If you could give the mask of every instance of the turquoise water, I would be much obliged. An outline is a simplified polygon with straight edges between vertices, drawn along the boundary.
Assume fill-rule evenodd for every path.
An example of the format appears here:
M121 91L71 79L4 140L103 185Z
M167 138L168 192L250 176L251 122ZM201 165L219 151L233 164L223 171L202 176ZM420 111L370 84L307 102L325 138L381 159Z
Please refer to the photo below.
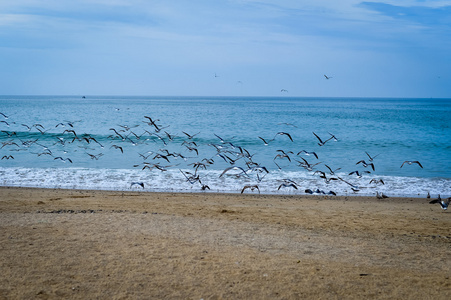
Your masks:
M333 191L339 194L375 194L376 190L398 195L451 194L451 122L448 117L451 111L451 99L285 98L229 97L94 97L1 96L0 101L0 118L0 156L14 156L0 160L1 185L72 188L129 189L132 181L145 182L146 190L183 191L198 191L202 185L198 182L191 183L186 180L186 172L198 175L203 185L208 185L212 191L239 192L247 184L258 185L263 193L304 193L306 188ZM299 189L279 187L285 180L293 180ZM325 141L334 135L338 140L330 140L321 147L313 132ZM341 178L327 183L317 171L326 172L326 178ZM375 170L356 163L361 160L374 164ZM400 166L406 161L419 161L423 168L416 164ZM318 159L312 155L298 154L302 150L317 153ZM225 169L234 165L243 169L231 170L220 176ZM370 171L359 178L350 172ZM383 179L385 184L369 183L372 179ZM255 166L265 167L267 171L248 169ZM331 175L326 165L339 171ZM277 150L283 150L290 158L277 156L283 152ZM160 168L143 168L146 163ZM157 128L146 117L156 120ZM366 152L375 157L371 163ZM313 167L309 171L304 160ZM185 133L195 135L191 140Z

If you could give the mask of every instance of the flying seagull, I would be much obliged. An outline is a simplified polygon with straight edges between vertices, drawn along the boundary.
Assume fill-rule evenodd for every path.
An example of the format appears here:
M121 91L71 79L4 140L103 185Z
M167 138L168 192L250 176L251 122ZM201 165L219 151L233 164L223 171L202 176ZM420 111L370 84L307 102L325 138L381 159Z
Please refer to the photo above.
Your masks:
M451 199L451 197L450 197L446 199L441 199L440 195L438 195L438 198L433 200L428 203L432 204L439 203L441 207L443 210L447 210L448 207Z
M266 147L268 144L268 142L264 139L262 137L258 136L258 138L262 140L264 143Z
M328 76L324 74L324 77L328 80L332 78L334 77Z
M141 186L144 190L144 183L142 182L132 182L130 186L131 189L133 187L131 186L137 185Z
M277 135L284 135L288 136L291 141L293 142L293 140L290 134L285 132L279 132L274 136L273 141Z
M419 161L404 161L400 168L402 168L405 163L410 164L408 165L412 165L414 163L418 164L422 169L423 167Z
M260 191L258 185L245 185L241 191L241 194L243 194L243 193L246 189L250 189L251 191L255 191L253 190L257 189L259 194L260 194Z

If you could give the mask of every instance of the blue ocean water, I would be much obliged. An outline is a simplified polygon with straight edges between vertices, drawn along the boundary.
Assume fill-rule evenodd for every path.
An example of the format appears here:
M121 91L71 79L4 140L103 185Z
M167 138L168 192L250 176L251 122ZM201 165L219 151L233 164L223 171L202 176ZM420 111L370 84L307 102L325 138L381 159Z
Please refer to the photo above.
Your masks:
M304 194L307 189L340 195L374 195L376 191L395 196L424 196L429 192L433 195L451 196L451 99L296 98L232 97L156 97L104 96L0 96L0 186L127 190L143 190L139 185L130 186L132 182L143 182L146 191L202 191L240 193L245 185L258 186L261 193L280 194ZM248 188L245 193L259 192ZM409 165L406 161L419 161Z

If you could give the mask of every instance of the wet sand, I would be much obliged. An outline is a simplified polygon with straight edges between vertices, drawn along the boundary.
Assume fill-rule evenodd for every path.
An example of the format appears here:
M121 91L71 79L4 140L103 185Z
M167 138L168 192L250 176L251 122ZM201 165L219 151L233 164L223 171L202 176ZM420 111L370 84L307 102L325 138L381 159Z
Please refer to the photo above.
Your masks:
M163 299L389 299L451 299L451 214L428 202L426 198L391 198L379 200L374 197L290 196L247 194L219 194L207 193L187 194L10 188L4 187L0 189L0 299Z

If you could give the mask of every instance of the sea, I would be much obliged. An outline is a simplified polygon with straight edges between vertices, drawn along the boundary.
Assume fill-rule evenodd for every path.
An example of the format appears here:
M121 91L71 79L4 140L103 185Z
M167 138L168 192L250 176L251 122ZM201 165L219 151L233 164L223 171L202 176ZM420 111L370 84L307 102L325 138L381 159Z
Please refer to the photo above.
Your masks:
M382 193L390 197L425 197L428 193L433 197L451 197L451 99L260 97L204 97L78 96L0 96L0 186L129 191L227 193L299 195L313 194L324 195L358 195L371 196Z

